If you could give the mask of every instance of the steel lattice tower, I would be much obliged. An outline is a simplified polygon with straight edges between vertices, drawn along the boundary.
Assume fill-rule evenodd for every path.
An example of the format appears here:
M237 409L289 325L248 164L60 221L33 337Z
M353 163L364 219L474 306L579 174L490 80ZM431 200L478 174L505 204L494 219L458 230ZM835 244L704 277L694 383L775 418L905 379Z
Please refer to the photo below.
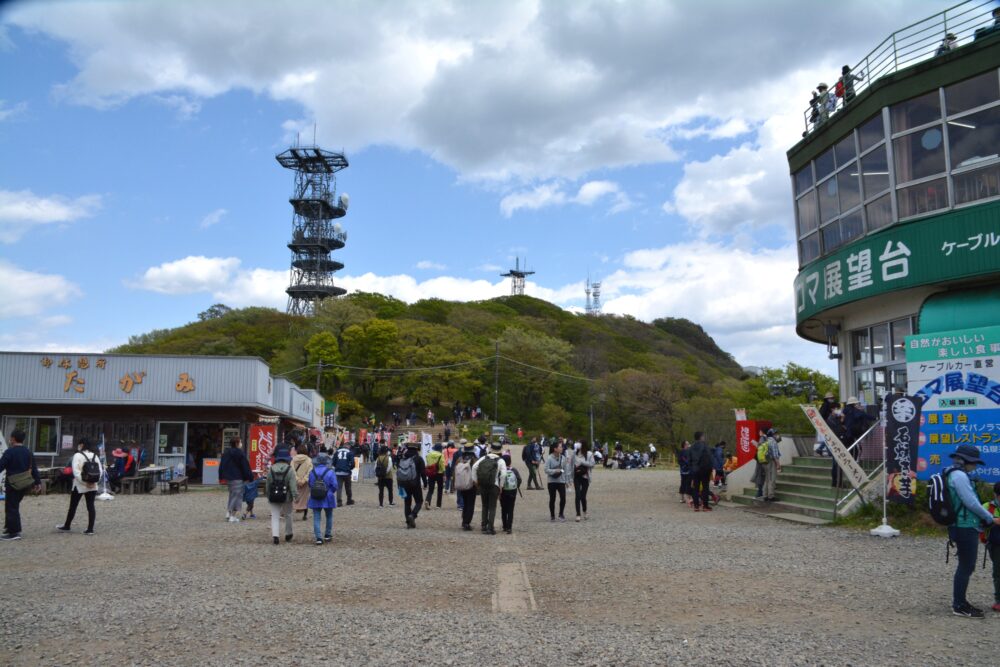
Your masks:
M346 289L333 285L333 273L343 268L343 264L330 258L330 252L344 247L348 235L333 221L346 215L349 200L345 194L336 199L336 172L349 166L345 155L312 147L292 147L275 157L282 167L296 171L293 197L289 200L293 208L292 240L287 244L292 253L290 272L290 284L286 291L289 297L287 313L299 315L313 315L322 299L346 294Z
M524 295L525 276L534 275L535 271L521 270L519 266L519 258L516 258L515 268L510 270L506 273L501 275L501 277L511 277L511 296Z

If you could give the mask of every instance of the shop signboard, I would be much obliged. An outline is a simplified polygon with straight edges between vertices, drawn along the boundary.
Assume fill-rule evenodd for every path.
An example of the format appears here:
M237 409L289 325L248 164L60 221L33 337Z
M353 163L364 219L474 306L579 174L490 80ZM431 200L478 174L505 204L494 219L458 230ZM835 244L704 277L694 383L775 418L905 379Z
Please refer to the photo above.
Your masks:
M906 337L908 392L921 404L920 429L917 465L917 479L925 480L951 464L949 456L959 444L968 444L978 447L985 463L977 469L975 474L981 481L992 482L1000 481L1000 325L947 332L920 334Z
M251 469L260 474L268 467L276 446L276 424L252 424L249 428L249 441L248 456Z

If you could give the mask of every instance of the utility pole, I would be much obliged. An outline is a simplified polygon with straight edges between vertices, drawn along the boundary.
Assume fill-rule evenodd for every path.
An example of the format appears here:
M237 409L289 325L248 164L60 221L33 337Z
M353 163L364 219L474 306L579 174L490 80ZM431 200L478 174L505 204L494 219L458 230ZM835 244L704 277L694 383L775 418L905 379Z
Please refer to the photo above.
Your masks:
M495 424L499 423L498 414L499 379L499 341L496 341L495 346L495 380L494 403L494 416L493 423Z
M322 361L318 359L317 364L316 387L316 392L319 393L320 391L321 372L322 366Z
M592 450L594 447L594 422L593 409L593 405L591 402L590 409L590 445Z

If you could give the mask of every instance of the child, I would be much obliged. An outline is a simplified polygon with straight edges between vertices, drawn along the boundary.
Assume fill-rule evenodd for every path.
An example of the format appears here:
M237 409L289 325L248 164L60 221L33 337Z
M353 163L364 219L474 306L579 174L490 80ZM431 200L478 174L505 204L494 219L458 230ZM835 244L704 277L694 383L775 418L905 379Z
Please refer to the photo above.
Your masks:
M690 443L683 441L681 448L675 450L680 471L680 477L681 479L679 491L681 504L687 502L689 506L693 506L693 499L691 496L691 473L688 450Z
M256 474L254 474L254 479L244 484L243 499L246 505L246 511L242 514L242 519L245 520L248 518L254 519L257 517L254 513L254 502L258 495L258 486Z
M521 478L519 471L511 467L511 458L509 454L504 454L502 457L508 468L503 480L502 481L501 492L499 500L501 507L501 517L503 529L506 534L511 534L512 532L514 509L518 493L520 492Z
M980 537L985 543L992 562L992 571L995 603L990 607L996 612L1000 612L1000 528L990 528ZM995 499L983 504L984 508L995 517L1000 517L1000 482L996 482L993 487Z

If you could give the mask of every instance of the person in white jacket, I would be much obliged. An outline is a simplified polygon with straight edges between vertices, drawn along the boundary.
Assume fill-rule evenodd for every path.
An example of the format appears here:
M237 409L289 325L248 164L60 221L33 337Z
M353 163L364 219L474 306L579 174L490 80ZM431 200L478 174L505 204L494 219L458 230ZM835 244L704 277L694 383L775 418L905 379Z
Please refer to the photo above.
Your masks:
M72 456L71 464L73 479L69 509L64 523L56 528L61 532L70 532L72 523L81 498L85 498L88 517L88 525L84 535L94 535L94 527L96 515L95 505L98 483L104 474L104 468L91 442L87 437L82 437L77 446L77 452ZM92 481L87 480L96 474L96 479ZM84 470L86 464L87 470Z

